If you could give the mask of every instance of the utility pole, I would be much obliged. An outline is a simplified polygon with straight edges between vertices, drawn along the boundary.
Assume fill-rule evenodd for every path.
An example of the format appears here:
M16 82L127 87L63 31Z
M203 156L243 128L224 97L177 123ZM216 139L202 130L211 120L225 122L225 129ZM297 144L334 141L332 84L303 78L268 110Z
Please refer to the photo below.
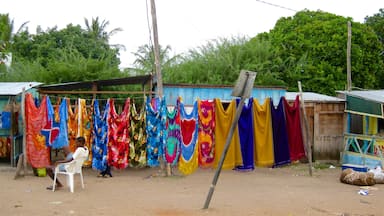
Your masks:
M352 86L351 71L351 23L352 22L348 21L348 31L347 48L347 91L351 91Z
M163 96L163 87L161 70L160 59L160 52L158 38L158 32L157 25L156 10L155 1L153 0L151 0L151 7L152 23L153 27L154 47L155 67L156 71L157 87L157 93L160 98Z
M153 29L154 47L155 67L156 72L156 76L157 94L160 99L163 100L163 88L162 77L160 61L160 51L158 39L158 32L157 25L156 10L155 1L151 0L151 7L152 23ZM171 165L163 160L161 156L160 157L159 161L160 163L160 168L161 172L164 172L166 166L167 169L166 174L165 175L170 176L172 171L171 169Z

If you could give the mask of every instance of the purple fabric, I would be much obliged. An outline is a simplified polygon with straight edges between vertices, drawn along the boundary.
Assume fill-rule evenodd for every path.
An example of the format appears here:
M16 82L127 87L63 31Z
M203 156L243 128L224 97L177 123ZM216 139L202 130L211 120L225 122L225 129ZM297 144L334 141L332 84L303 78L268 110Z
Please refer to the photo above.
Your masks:
M273 104L273 100L270 101L271 105L272 123L273 132L274 154L274 158L275 162L274 167L275 167L290 163L290 153L289 149L288 136L286 128L286 124L284 112L284 108L283 97L281 97L278 106L275 108Z
M234 169L241 171L253 170L254 168L254 141L253 118L253 114L252 110L253 102L253 98L250 98L247 104L244 104L240 117L238 121L238 130L240 139L241 151L242 156L243 164L242 166L238 166ZM240 100L241 99L236 99L237 105L239 104Z

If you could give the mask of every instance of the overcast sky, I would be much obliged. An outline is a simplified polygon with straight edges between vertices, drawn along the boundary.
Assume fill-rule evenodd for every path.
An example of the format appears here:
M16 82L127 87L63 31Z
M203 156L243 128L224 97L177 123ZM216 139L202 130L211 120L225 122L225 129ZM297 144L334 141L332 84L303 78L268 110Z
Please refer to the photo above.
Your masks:
M274 27L277 20L282 17L293 16L296 12L304 9L315 10L320 10L347 17L352 17L355 22L363 22L365 17L378 13L380 8L384 8L384 0L258 0L155 0L156 4L159 42L162 46L170 45L172 49L172 54L179 54L193 48L204 45L210 40L222 38L227 38L241 36L252 37L262 32L267 32ZM122 62L121 67L129 67L134 60L131 53L136 52L139 46L149 43L152 32L152 22L150 6L150 0L64 0L1 0L0 7L0 14L8 13L14 21L16 29L23 23L28 21L29 33L35 33L36 26L40 25L43 30L57 26L60 30L70 23L75 25L79 24L84 27L84 18L90 20L97 17L101 20L109 21L108 31L118 27L124 29L110 38L110 44L121 44L126 47L126 51L122 51L120 58Z

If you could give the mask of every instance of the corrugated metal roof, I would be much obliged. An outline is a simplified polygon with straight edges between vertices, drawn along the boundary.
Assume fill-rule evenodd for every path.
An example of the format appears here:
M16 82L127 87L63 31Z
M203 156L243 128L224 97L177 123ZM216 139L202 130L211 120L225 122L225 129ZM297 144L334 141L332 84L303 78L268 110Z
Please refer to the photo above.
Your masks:
M338 91L343 94L344 94L361 98L380 103L384 103L384 90L356 90L352 91Z
M0 82L0 95L5 96L12 96L21 94L23 90L24 87L26 91L37 86L42 85L42 83L36 82Z
M143 75L139 76L135 76L131 77L120 78L105 80L87 81L77 82L73 82L54 84L47 85L41 86L40 85L39 90L71 90L88 89L92 89L93 85L96 85L97 87L106 86L124 85L135 84L142 84L142 85L146 84L151 80L152 76L150 75Z
M335 97L321 94L312 92L304 92L302 93L304 101L308 101L325 102L343 102L346 100L339 98ZM288 101L292 101L295 100L297 94L298 96L299 92L286 92L285 97Z

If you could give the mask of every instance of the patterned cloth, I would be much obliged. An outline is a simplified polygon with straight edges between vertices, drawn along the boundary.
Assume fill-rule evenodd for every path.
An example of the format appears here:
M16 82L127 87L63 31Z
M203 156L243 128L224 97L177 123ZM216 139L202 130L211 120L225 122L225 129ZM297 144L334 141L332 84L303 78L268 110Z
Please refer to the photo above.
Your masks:
M166 104L165 99L161 100L157 98L150 99L148 96L146 104L146 122L147 144L147 164L152 167L159 166L160 162L159 161L160 157L163 157L163 148L165 144L166 136Z
M179 159L181 145L180 118L180 114L178 106L179 102L179 100L178 99L176 106L170 112L167 108L167 119L166 126L167 132L166 143L164 147L164 154L166 162L172 165L176 165Z
M198 147L197 143L198 131L198 110L197 101L195 101L192 110L189 114L186 111L183 103L179 104L180 115L181 123L180 121L181 135L181 155L180 155L178 168L181 173L188 175L194 172L198 167L198 160L197 153Z
M67 101L68 100L65 99L61 100L60 106L56 106L54 114L54 118L53 121L59 123L59 132L55 140L53 141L52 146L53 149L58 149L69 145L68 138L68 127L67 123L68 115L68 108Z
M60 119L56 119L55 116L55 112L50 100L50 99L47 95L46 100L46 105L47 113L46 111L47 117L46 115L47 120L46 124L44 126L41 130L41 133L44 137L45 141L45 145L50 148L53 147L54 149L53 144L54 142L58 136L60 131Z
M116 111L114 102L113 98L109 100L110 106L110 110L108 122L109 126L108 133L109 138L108 141L108 163L109 165L118 169L123 169L128 166L129 148L129 141L130 139L129 134L130 100L131 99L127 98L122 111L119 115Z
M78 137L80 136L84 137L85 141L85 145L88 149L92 149L92 141L93 137L91 131L92 133L92 121L93 107L92 105L87 108L86 101L85 99L79 99L79 107L78 124L79 128L78 129ZM83 165L86 166L91 166L92 162L92 153L90 152L87 160L85 160Z
M215 138L214 134L215 128L215 106L214 102L206 100L198 100L198 162L199 166L203 168L207 168L212 167L215 155L215 150L214 152L215 144Z
M94 109L93 122L93 132L94 136L92 146L92 151L93 155L92 162L92 168L101 171L105 171L107 168L107 155L108 133L108 125L109 103L108 99L106 103L102 115L100 112L99 103L96 99L93 104Z
M0 137L0 158L10 157L10 149L11 151L10 147L11 145L10 141L11 141L10 137Z
M67 121L68 129L68 137L69 145L71 152L74 152L75 151L77 147L76 143L76 139L78 135L78 127L79 123L78 119L79 113L79 108L78 103L77 101L73 109L70 101L69 97L67 100L68 108L67 107L68 113L68 123Z
M130 111L131 111L130 116L131 114L130 123L130 138L131 136L130 146L129 165L132 167L145 167L146 165L146 145L147 135L146 137L145 111L144 107L138 111L137 111L135 103L132 103Z
M47 102L46 104L47 97L43 96L40 107L35 107L35 101L30 93L26 93L25 97L26 135L26 149L27 159L30 165L35 168L39 168L46 167L50 165L50 156L49 148L45 144L45 138L40 133L42 128L46 125L47 121Z

